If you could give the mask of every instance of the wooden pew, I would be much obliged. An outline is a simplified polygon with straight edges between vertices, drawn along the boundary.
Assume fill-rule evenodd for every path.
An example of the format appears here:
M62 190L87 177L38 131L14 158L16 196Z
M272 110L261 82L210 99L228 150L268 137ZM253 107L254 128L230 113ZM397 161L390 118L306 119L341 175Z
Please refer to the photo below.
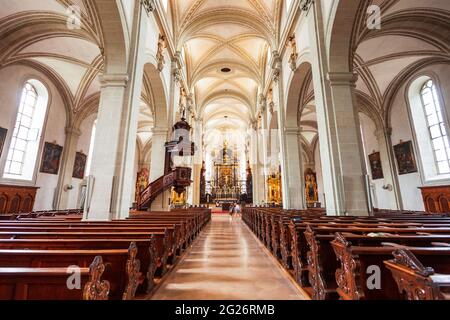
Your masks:
M82 268L79 270L81 283L80 289L70 290L67 285L68 276L67 272L67 268L0 268L0 300L107 300L109 295L110 287L110 282L101 279L105 268L102 257L98 256L94 258L89 268Z
M308 272L309 280L313 290L313 297L318 300L333 299L338 298L356 300L362 297L361 292L356 290L365 285L362 279L367 275L365 271L368 266L377 265L383 270L382 266L384 260L389 257L393 250L391 247L383 248L383 244L386 243L416 247L431 247L431 243L437 241L446 242L450 242L450 235L399 235L370 237L361 234L341 233L337 236L330 234L318 234L310 228L305 232L309 244L308 259ZM384 284L383 292L392 292L392 288L395 288L392 278ZM369 291L370 295L366 294L367 300L371 298L378 299L377 291ZM349 249L350 245L354 251L353 260L349 259ZM350 283L349 278L356 279L361 283L360 287L356 285L357 280ZM341 276L345 273L345 279ZM365 260L362 263L360 258ZM351 246L353 242L356 246Z
M129 300L134 298L138 286L142 283L143 279L140 270L140 261L136 258L137 254L137 246L132 242L128 250L25 250L0 250L0 266L12 268L67 268L74 266L84 268L88 267L90 263L97 256L101 256L104 262L105 268L103 276L110 284L110 298L113 300Z
M450 300L450 290L449 255L432 260L427 258L426 266L418 259L410 249L398 249L393 252L393 259L388 261L383 262L391 272L394 279L398 287L399 293L409 300ZM444 262L446 265L442 266Z
M133 299L137 291L146 288L143 292L150 292L155 284L155 278L164 274L168 263L174 263L177 255L192 242L206 224L210 221L211 213L207 209L200 212L179 212L167 214L146 214L124 221L100 222L83 222L78 214L76 218L68 213L60 215L44 213L21 214L16 221L0 221L0 268L4 268L6 274L21 273L34 273L30 268L47 272L54 271L68 264L79 265L84 269L87 265L87 260L95 254L103 254L107 267L105 275L111 286L111 299ZM125 244L131 240L136 250L126 250ZM141 271L146 274L147 284L142 283ZM123 286L125 288L120 297L118 293ZM130 257L132 253L134 257L124 261L123 257ZM118 277L118 270L122 270L122 274ZM122 268L115 268L119 264ZM172 259L168 258L172 253ZM14 255L14 259L9 258ZM41 297L45 299L45 294Z

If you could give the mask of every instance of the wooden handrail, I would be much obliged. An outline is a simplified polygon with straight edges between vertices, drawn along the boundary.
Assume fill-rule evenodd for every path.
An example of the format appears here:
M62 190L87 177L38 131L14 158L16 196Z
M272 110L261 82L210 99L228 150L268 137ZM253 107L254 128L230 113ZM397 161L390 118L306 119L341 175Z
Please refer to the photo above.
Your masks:
M148 187L141 192L138 198L138 210L147 210L150 208L151 204L156 198L160 194L173 186L178 187L184 188L190 185L191 168L178 167L173 170L165 175L159 178L148 185Z

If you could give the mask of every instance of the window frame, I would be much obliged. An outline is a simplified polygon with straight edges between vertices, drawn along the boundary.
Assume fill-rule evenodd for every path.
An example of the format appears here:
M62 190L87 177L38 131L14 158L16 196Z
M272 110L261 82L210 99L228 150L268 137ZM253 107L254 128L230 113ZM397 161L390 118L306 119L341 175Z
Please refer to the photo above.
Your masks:
M419 94L422 106L424 113L424 117L427 127L431 146L432 146L435 163L436 168L437 176L441 176L450 174L450 149L445 145L445 139L447 139L447 145L450 146L450 138L448 134L448 126L445 115L445 111L442 106L440 99L439 100L440 91L434 80L430 78L421 86ZM437 152L441 149L435 149L434 141L437 139L443 139L444 147L444 151L446 156L446 160L439 161L437 157ZM429 90L432 98L433 104L433 113L427 114L427 105L424 100L425 92L427 89ZM441 172L439 164L441 162L445 162L446 161L449 167L449 169L447 172ZM430 125L429 117L433 115L437 116L437 124ZM437 137L433 138L432 127L437 127L438 127L440 135ZM441 113L441 122L439 119L439 113ZM442 126L444 126L445 134L443 132Z
M441 83L439 77L433 70L428 68L427 70L422 70L415 73L410 77L404 89L404 100L409 121L408 125L411 131L412 140L414 148L420 182L422 186L433 186L437 185L450 184L450 174L438 174L438 169L435 161L435 157L431 140L429 136L429 131L427 127L426 116L421 97L421 91L423 87L428 80L432 80L437 89L437 98L441 107L443 120L447 127L450 128L447 106L441 92ZM396 137L404 140L409 137L403 135L396 135ZM397 140L392 140L392 147ZM397 175L398 180L402 177Z
M39 95L38 91L34 85L28 80L23 87L18 110L11 140L6 157L6 162L3 170L3 174L7 174L13 176L22 176L26 157L28 150L28 144L30 140L28 138L32 129L32 124L35 113L38 106ZM20 173L11 172L11 168L14 163L20 163ZM26 132L27 139L20 138L19 133L22 127L25 128ZM14 160L15 152L21 152L22 156L21 161ZM30 105L26 102L31 92L34 96L32 105ZM17 146L18 140L21 140L25 145L23 150L18 149ZM22 121L24 117L30 118L30 122L29 126L24 125ZM31 114L32 115L28 115L24 112L26 107L32 107ZM10 152L12 154L10 160ZM29 86L31 88L26 88ZM14 142L14 146L12 145Z
M33 168L33 172L30 179L15 179L4 176L6 164L7 156L12 140L14 128L17 120L21 99L21 95L16 101L14 110L11 112L10 119L10 123L2 154L0 156L0 183L9 185L26 186L35 186L37 180L40 163L40 159L42 158L44 142L46 133L49 110L53 100L52 92L47 84L47 80L32 72L25 74L17 84L16 90L13 92L22 92L23 88L25 87L26 83L35 81L39 83L41 87L45 90L46 101L44 105L45 107L45 112L43 115L43 122L37 142L37 151L35 163ZM36 88L39 94L40 88Z

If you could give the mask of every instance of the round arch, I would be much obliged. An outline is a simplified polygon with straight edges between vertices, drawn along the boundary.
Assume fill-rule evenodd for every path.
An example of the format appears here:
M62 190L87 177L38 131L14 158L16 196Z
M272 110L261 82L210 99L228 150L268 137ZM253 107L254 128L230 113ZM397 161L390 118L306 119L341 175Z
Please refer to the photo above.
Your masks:
M105 60L105 73L110 74L123 74L127 73L127 63L128 59L127 54L129 46L129 42L125 19L125 15L122 8L119 5L119 1L103 0L93 0L99 21L102 28L103 39L103 45Z
M328 51L329 72L351 72L353 69L354 42L356 39L357 26L358 26L362 16L366 10L363 9L370 3L368 1L362 0L341 0L337 1L334 1L330 17L330 28L327 32L327 38L326 40Z
M295 128L299 126L298 119L300 118L298 113L300 104L305 97L307 88L305 88L308 83L308 74L311 70L311 64L308 62L303 62L297 69L293 74L289 86L286 105L286 117L285 121L286 127L291 128Z
M144 67L144 81L147 81L147 86L150 90L149 95L150 93L151 104L153 107L154 115L154 127L166 128L168 125L168 105L166 97L166 93L167 91L160 73L154 63L147 62Z

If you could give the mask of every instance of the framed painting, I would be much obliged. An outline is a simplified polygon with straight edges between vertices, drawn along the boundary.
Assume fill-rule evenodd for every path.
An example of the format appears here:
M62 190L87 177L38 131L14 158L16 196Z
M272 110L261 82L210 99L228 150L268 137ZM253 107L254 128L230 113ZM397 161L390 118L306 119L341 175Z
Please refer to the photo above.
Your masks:
M73 173L72 177L78 179L84 179L86 166L87 160L87 155L84 154L80 152L77 152L75 158Z
M0 156L2 155L2 151L6 140L7 132L8 130L4 128L0 128Z
M383 179L384 177L380 156L380 152L375 152L368 156L373 180Z
M417 167L414 154L413 148L412 141L408 141L406 142L402 142L394 147L394 151L397 162L399 174L400 175L408 174L417 172Z
M52 174L57 175L59 170L63 147L55 144L46 142L44 148L41 165L40 172L43 173Z

